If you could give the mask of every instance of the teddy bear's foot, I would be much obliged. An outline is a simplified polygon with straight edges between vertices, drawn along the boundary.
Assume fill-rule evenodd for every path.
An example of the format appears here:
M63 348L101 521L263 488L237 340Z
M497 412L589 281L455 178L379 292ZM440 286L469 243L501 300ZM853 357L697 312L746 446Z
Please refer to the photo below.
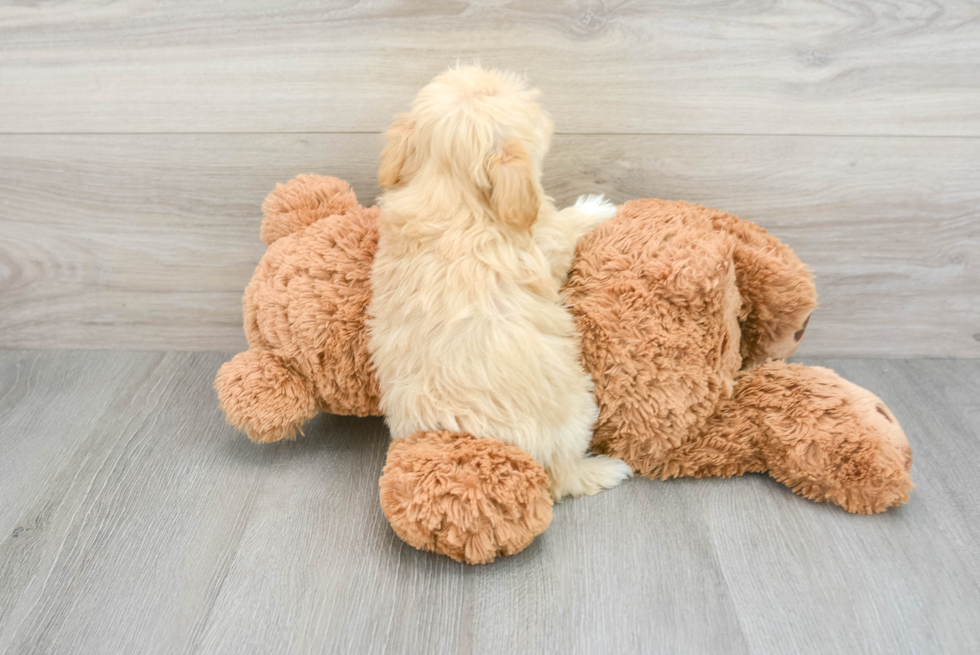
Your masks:
M269 245L282 237L305 228L309 225L323 218L344 213L357 205L356 195L345 181L333 177L310 174L298 176L285 184L277 184L275 189L267 196L262 205L264 216L260 229L260 235L263 241Z
M237 355L219 369L214 383L221 406L230 424L246 432L249 438L258 442L272 442L284 439L293 439L297 430L318 412L312 384L283 363L281 359L269 351L251 349Z
M828 494L828 499L850 512L862 514L878 513L909 501L909 493L914 486L910 476L912 452L906 436L894 415L878 397L869 391L837 375L828 369L813 367L825 376L826 383L840 390L841 395L849 399L852 416L839 426L851 436L836 458L842 467L834 472L835 491Z
M819 501L830 501L853 513L867 514L880 512L906 502L913 485L909 473L913 457L906 436L894 416L880 399L870 392L842 378L829 369L772 362L749 372L738 384L737 396L757 408L763 428L758 446L767 461L771 475L804 496Z
M549 525L552 517L552 502L548 490L548 478L540 464L521 449L493 439L478 439L468 434L440 431L418 433L393 441L389 448L386 466L379 482L381 507L397 535L413 547L446 555L458 561L473 564L489 563L499 556L511 555L522 550Z

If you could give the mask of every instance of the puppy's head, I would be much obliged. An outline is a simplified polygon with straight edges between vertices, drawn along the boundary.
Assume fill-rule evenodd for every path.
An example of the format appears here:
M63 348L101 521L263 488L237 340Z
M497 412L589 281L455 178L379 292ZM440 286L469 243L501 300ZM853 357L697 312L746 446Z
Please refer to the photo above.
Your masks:
M538 91L527 87L523 79L513 74L468 66L454 68L438 76L416 96L411 112L398 118L389 129L378 178L381 186L388 189L414 184L463 194L464 202L482 210L503 227L520 230L530 229L536 219L544 195L539 182L542 162L549 146L553 128L551 118L537 103Z

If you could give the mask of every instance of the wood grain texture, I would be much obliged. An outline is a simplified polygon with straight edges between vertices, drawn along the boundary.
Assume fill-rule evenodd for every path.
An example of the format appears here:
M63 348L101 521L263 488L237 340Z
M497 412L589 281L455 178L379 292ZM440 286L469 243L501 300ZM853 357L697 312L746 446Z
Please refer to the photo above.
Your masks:
M381 131L433 75L459 59L523 71L542 89L561 133L688 133L980 135L980 7L965 0L714 2L561 2L432 0L412 3L390 0L355 2L311 1L211 3L78 0L54 3L25 1L5 4L0 11L0 132L240 132Z
M307 171L347 178L367 205L376 195L375 173L381 140L377 135L150 135L0 136L0 348L243 349L240 296L265 248L258 238L261 199L278 182ZM821 305L808 330L802 355L980 357L980 139L859 137L672 136L558 135L546 166L545 187L563 204L583 192L604 192L616 202L647 196L687 200L721 208L763 225L792 246L816 273Z
M298 442L256 446L224 424L209 384L225 353L9 352L0 354L0 497L0 652L281 653L333 652L380 653L623 652L718 653L968 653L980 650L980 558L975 557L980 523L976 470L980 459L980 362L969 360L816 360L880 395L903 424L913 448L915 489L909 504L879 516L856 516L799 498L774 481L757 474L729 480L630 481L613 491L557 505L553 525L527 551L489 566L471 567L413 550L394 536L379 510L377 485L388 436L380 420L320 416Z

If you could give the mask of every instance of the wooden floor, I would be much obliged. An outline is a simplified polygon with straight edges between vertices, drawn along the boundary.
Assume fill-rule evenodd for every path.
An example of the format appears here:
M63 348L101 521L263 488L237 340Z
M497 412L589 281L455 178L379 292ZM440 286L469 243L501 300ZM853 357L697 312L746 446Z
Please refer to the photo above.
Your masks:
M389 436L381 420L319 416L300 441L259 447L225 425L211 389L212 377L227 353L0 352L0 653L518 653L818 653L980 653L980 362L968 360L817 360L880 395L901 421L913 446L916 488L908 505L874 517L857 516L801 499L767 477L754 475L732 480L631 481L610 492L558 505L552 526L525 551L487 566L471 567L408 548L391 531L379 510L377 484Z

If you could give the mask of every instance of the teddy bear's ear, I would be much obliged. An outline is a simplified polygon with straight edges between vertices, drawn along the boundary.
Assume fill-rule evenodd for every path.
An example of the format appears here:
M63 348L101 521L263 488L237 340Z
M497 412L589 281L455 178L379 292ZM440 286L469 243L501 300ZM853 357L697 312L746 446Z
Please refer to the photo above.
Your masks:
M397 186L402 182L405 166L412 153L412 125L404 115L394 121L387 132L387 142L381 154L381 162L378 174L379 185L383 188L388 188Z
M523 145L517 141L504 143L500 150L491 154L487 161L487 173L490 185L490 206L503 224L516 230L529 230L536 220L541 201L541 196L531 159Z

